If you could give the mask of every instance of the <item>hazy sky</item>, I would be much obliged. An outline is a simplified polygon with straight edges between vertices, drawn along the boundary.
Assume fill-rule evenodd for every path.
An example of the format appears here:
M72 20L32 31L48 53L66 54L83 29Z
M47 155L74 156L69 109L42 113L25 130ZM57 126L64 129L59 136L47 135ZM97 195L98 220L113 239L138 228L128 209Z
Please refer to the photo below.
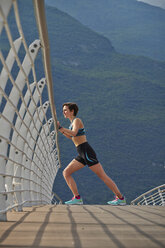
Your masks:
M165 0L139 0L137 1L141 1L152 5L160 7L165 9Z

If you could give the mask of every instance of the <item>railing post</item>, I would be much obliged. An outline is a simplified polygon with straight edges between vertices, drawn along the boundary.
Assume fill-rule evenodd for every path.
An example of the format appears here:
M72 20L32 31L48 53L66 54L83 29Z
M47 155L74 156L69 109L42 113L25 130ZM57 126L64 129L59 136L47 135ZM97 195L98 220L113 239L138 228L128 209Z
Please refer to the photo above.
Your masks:
M0 194L0 209L5 209L6 207L6 196L2 194ZM5 192L5 177L0 175L0 190ZM0 172L3 174L5 174L5 160L2 158L0 158ZM0 213L0 221L5 221L7 220L6 213ZM0 138L0 143L1 143L3 143L2 142ZM1 144L0 144L0 150L1 148ZM1 153L2 155L2 150Z
M5 138L0 138L0 156L1 154L0 161L0 173L4 174L5 176L6 172L6 161L5 157L7 156L8 144L6 140L7 139L8 139L10 134L11 128L11 127L8 121L5 119L0 118L0 127L1 125L0 132L0 137L4 137ZM5 209L6 207L6 199L5 195L0 194L0 209ZM5 178L4 176L0 176L0 190L3 192L5 192ZM5 213L0 216L1 221L6 219L6 217ZM9 116L11 112L12 107L9 111Z
M5 157L0 157L0 171L2 174L6 174L6 162L5 158L7 154L8 144L6 140L8 140L11 131L11 127L9 121L5 119L3 119L0 115L0 136L5 138L0 138L0 155L1 155ZM7 67L10 72L12 68L15 60L13 48L11 48L9 52L5 62ZM2 90L4 90L5 89L8 78L8 76L7 72L5 68L3 68L0 77L0 85ZM9 11L11 7L12 1L8 2L3 1L3 4L1 3L2 10L5 16L7 16ZM6 204L6 196L0 194L0 209L5 209L7 205ZM10 121L10 116L11 114L11 119L12 121L12 116L14 116L14 110L10 103L6 109L4 109L4 113L6 110L8 113L7 118L8 116ZM0 190L5 192L5 178L4 176L0 176ZM19 38L12 45L16 48L15 49L17 53L19 49L21 44L21 39ZM6 220L6 213L2 213L1 215L0 213L0 220ZM0 94L0 104L2 99L2 94ZM1 23L0 24L0 33L2 29ZM7 189L11 190L11 187Z

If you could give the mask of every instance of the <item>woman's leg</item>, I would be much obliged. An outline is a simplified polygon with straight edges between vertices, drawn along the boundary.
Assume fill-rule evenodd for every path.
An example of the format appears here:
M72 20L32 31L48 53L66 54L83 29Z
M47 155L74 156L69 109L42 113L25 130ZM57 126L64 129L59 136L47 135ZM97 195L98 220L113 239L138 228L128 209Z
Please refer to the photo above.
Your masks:
M73 173L85 167L84 166L84 165L76 160L74 159L73 159L68 166L64 169L63 173L64 179L65 177L66 182L68 185L74 196L78 196L79 195L76 183L72 176Z
M99 163L95 165L89 167L96 175L97 173L97 175L112 191L117 197L122 198L122 195L114 181L108 176L107 175L104 170L101 164Z

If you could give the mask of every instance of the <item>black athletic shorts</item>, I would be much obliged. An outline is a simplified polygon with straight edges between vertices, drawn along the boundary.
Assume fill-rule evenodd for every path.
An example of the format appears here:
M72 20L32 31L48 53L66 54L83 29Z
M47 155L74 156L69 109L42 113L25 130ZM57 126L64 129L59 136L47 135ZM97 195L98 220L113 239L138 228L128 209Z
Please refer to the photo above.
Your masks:
M94 150L92 148L88 143L89 142L86 142L81 144L76 147L77 149L78 154L79 154L75 159L81 163L85 165L87 164L89 167L94 165L100 162L97 159L96 154Z

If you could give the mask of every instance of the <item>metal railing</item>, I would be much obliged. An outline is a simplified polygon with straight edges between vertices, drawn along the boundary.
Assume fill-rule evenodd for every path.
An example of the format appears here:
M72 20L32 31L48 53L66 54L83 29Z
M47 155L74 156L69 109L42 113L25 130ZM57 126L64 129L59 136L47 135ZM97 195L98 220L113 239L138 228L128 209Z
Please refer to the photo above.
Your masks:
M57 123L56 112L54 102L50 62L49 55L49 46L44 9L44 0L33 0L40 39L37 39L28 46L23 33L19 12L18 4L16 0L0 0L0 44L1 48L0 53L0 220L5 221L7 211L14 208L21 212L23 206L29 206L46 203L51 203L53 183L60 164L57 130ZM12 24L17 30L18 36L15 40L15 34L12 27L10 29L11 21L7 21L11 14L13 17ZM36 58L42 62L40 49L44 60L43 67L41 70L41 64L36 64ZM42 70L43 76L40 76Z
M156 205L165 206L165 184L164 184L162 185L161 185L150 190L141 195L131 202L131 205Z

